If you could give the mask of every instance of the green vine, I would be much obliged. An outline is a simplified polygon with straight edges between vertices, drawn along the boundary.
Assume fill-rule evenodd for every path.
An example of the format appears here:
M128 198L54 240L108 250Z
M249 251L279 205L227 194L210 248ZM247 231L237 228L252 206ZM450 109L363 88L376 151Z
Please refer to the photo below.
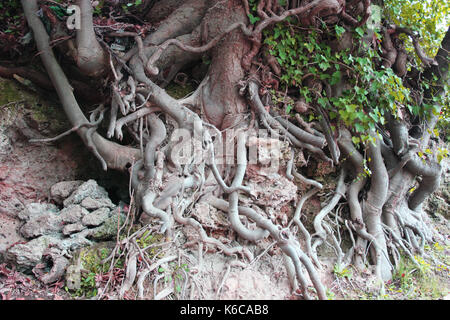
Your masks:
M385 114L390 113L397 117L402 108L406 108L414 115L424 115L437 111L442 98L436 96L432 104L418 105L411 97L410 91L392 69L381 66L381 37L378 30L374 29L373 40L367 42L367 27L359 27L349 32L341 25L329 26L324 24L318 28L303 28L296 23L294 19L286 19L286 21L277 24L271 29L265 31L264 43L268 46L270 54L276 58L283 71L279 79L282 92L286 87L298 89L301 96L309 103L318 104L328 111L330 119L340 125L344 125L353 131L354 136L352 140L356 144L370 140L368 131L376 129L375 123L385 124ZM338 43L344 36L351 36L353 44L360 44L359 48L355 49L333 50L329 43ZM338 96L332 97L327 94L327 89L339 85L344 77L350 86L345 87ZM312 77L324 84L320 91L311 90L304 82L308 77ZM292 108L288 106L286 113L292 112ZM423 83L423 87L431 84Z

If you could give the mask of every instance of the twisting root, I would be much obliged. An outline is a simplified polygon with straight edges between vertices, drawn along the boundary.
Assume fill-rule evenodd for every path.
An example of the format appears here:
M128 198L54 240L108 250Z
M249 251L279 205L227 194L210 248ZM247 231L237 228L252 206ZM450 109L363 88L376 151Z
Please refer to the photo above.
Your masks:
M220 241L214 238L208 236L206 232L200 223L196 220L192 218L186 218L182 216L182 214L188 206L189 204L186 200L182 200L177 206L173 208L174 217L177 222L184 225L189 225L195 229L200 234L201 240L204 244L209 244L215 246L222 252L226 255L231 256L238 254L246 257L249 261L253 261L253 256L247 248L239 246L231 248L227 246Z
M103 105L101 105L98 109L93 111L93 114L100 112L99 118L96 120L91 118L91 122L78 125L64 132L57 136L52 138L36 139L30 139L29 141L30 143L43 142L52 142L60 139L72 133L77 131L82 128L97 128L100 123L102 122L104 115L105 110L104 109Z
M161 111L161 109L157 107L151 107L147 108L142 108L135 112L119 119L116 123L115 128L116 139L117 138L122 141L123 136L122 129L123 125L135 121L148 115L156 112Z
M316 242L320 243L325 240L326 236L326 232L322 225L322 221L334 208L342 197L344 196L346 191L346 187L344 181L346 174L346 170L342 169L338 179L338 181L334 196L332 198L328 204L320 210L320 212L315 216L313 224L314 225L315 233L311 236L315 236L319 238Z
M305 238L306 246L306 251L307 255L311 258L317 267L320 268L321 265L317 256L312 249L312 244L311 240L312 238L310 234L301 221L301 211L303 206L306 201L318 192L322 188L314 188L309 191L303 196L301 198L298 203L295 211L294 216L290 222L289 221L288 228L293 222L297 225Z
M198 47L193 47L185 44L177 39L171 39L166 41L157 48L153 54L148 60L146 66L146 70L150 75L155 76L159 74L159 69L155 65L156 62L167 47L171 45L175 45L185 51L195 53L202 53L207 51L214 47L223 37L236 29L240 28L245 35L251 36L251 31L242 23L236 23L228 27L226 31L216 37L208 43L202 46Z
M251 79L248 84L249 102L253 109L258 115L264 126L274 135L277 133L273 133L274 129L279 129L282 134L286 136L293 145L300 148L303 148L311 152L315 155L320 159L328 162L332 162L332 160L326 156L324 152L320 149L308 143L305 143L299 140L293 135L279 122L270 115L265 108L259 96L259 86L255 80Z
M274 239L285 254L291 259L295 267L297 277L301 284L301 289L305 299L309 299L310 297L307 291L307 283L305 278L301 269L301 263L305 266L317 292L319 299L326 299L325 291L316 271L308 257L301 251L299 243L293 239L291 239L289 235L286 236L283 232L268 219L260 215L255 211L247 207L238 207L239 212L256 223L258 227L267 230ZM228 202L214 197L209 197L208 202L213 206L223 211L227 211L229 207Z

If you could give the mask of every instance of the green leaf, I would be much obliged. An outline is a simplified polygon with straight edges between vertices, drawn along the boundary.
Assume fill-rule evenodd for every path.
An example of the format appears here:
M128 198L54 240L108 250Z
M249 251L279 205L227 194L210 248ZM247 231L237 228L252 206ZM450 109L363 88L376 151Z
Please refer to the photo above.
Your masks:
M279 28L275 28L274 30L274 34L273 35L274 39L280 38L279 37L281 34L281 30Z
M330 69L330 63L326 61L322 61L324 62L319 63L319 67L324 71L326 71L329 67Z
M253 16L250 12L248 15L248 16L251 24L255 24L256 22L260 20L260 18L258 17Z
M360 142L361 141L359 137L357 137L353 136L352 138L352 142L356 145L358 145Z
M289 104L288 104L286 108L286 114L289 114L292 109L293 109L293 105Z
M336 25L335 28L336 33L338 37L338 38L346 31L345 28L344 28L340 26Z
M355 31L361 38L364 34L364 31L361 27L357 27L355 30Z
M334 85L340 82L341 78L341 73L338 69L338 71L336 71L332 74L331 78L330 85Z
M364 126L357 122L355 123L354 124L355 128L357 132L362 133L366 130L365 129Z
M328 104L328 102L326 98L320 97L319 96L318 100L317 100L320 105L324 108L326 108Z

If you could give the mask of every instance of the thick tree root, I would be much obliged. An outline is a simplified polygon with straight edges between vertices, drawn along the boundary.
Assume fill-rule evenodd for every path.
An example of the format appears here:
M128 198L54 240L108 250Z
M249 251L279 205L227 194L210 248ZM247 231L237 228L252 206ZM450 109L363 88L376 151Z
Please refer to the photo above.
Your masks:
M297 125L269 109L271 102L263 91L272 86L278 90L278 80L271 73L282 76L281 67L263 46L262 31L291 16L296 16L304 27L314 26L320 21L331 24L342 23L355 27L363 25L370 16L370 1L317 0L311 1L287 1L283 9L277 1L261 0L256 7L259 20L253 25L247 25L250 9L248 0L211 1L207 0L171 1L172 12L161 13L166 18L159 22L158 28L143 39L137 32L109 32L111 37L128 37L135 40L135 47L120 57L96 36L90 0L78 0L82 15L83 29L76 31L76 63L81 73L95 78L112 72L109 118L106 136L123 141L125 125L137 142L138 148L125 147L106 140L97 133L105 111L103 107L94 111L88 121L79 106L68 80L53 54L45 27L36 14L39 8L36 0L22 0L23 8L46 70L73 128L54 138L36 140L32 142L50 142L76 131L105 169L130 170L130 183L136 216L127 215L127 221L148 219L161 223L159 231L171 241L176 227L193 228L199 236L185 245L197 244L199 265L201 270L203 249L212 248L229 256L255 261L252 252L244 245L230 246L208 234L203 225L189 214L195 205L203 201L227 214L230 228L238 238L255 243L270 236L282 252L291 287L295 290L298 282L304 299L311 299L305 269L319 299L327 299L318 271L322 268L317 252L318 247L330 239L340 266L352 263L362 270L366 266L362 255L369 246L377 278L386 281L392 276L390 256L397 264L401 250L411 258L416 252L423 253L425 242L433 240L433 233L423 222L419 206L439 185L441 166L430 160L424 165L411 146L405 124L389 117L385 136L388 146L372 131L373 144L367 144L368 169L361 152L353 145L351 133L343 128L333 131L325 110L318 105L315 110L320 122L319 128L314 129L297 114ZM289 179L314 188L300 197L291 221L284 229L250 207L241 205L244 192L253 201L253 190L244 183L251 155L247 143L247 132L261 127L269 131L273 138L285 139L291 148L286 167L279 170ZM296 152L311 155L317 159L341 167L335 191L328 203L315 215L312 235L301 220L302 206L325 186L298 173L293 159ZM146 249L138 246L135 239L144 231L140 230L117 245L111 256L113 261L120 248L127 265L119 294L122 299L136 282L139 298L144 297L144 281L161 263L175 260L176 256L171 255L158 261L141 261ZM395 47L392 34L405 33L411 37L417 53L430 73L436 67L448 68L447 53L440 50L436 60L426 57L418 44L417 37L408 30L397 27L393 30L383 29L383 66L403 73L404 52ZM192 67L191 63L206 57L212 55L209 70L194 93L178 101L162 89L174 79L186 81L185 70ZM226 129L235 129L232 154L219 155L232 159L233 163L220 166L216 158L211 131L221 140ZM350 235L352 246L345 254L341 247L341 228L343 224ZM156 284L160 278L156 276L154 298L163 298L175 291L170 285L157 295ZM414 182L415 175L422 177L419 186L406 202L408 189ZM189 146L195 150L183 160L176 152ZM28 76L48 87L48 79L31 72ZM307 244L304 253L296 237L298 230ZM343 219L344 199L348 202L350 219ZM257 227L247 227L241 219L253 221ZM422 147L428 144L429 134L423 136ZM434 126L436 119L431 119L428 130ZM261 60L271 66L262 66ZM347 176L352 180L346 185ZM183 295L188 281L187 275Z

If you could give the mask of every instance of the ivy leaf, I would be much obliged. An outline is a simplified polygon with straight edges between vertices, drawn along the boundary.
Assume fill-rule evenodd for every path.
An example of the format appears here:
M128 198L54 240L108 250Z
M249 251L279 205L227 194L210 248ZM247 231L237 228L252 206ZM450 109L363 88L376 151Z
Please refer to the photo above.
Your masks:
M280 60L285 61L287 57L286 54L285 50L283 49L284 50L280 50L278 54L278 56L282 59Z
M357 122L353 124L355 125L354 126L357 132L362 133L365 131L365 130L364 126Z
M324 71L325 71L330 67L330 63L326 61L321 62L319 63L319 67Z
M341 77L341 73L338 69L338 71L336 71L332 74L331 78L330 85L334 85L338 83L339 81L340 83Z
M286 108L286 114L289 114L292 109L293 109L293 105L289 104L288 104Z
M260 20L260 18L258 17L253 16L250 12L248 15L248 16L251 24L255 24L256 22Z
M338 37L338 38L345 32L345 28L344 28L340 26L336 25L335 28L336 33Z
M358 145L360 142L361 141L359 137L357 137L353 136L352 138L352 142L356 145Z
M364 34L364 31L361 27L357 27L355 30L355 31L361 38Z
M327 99L322 97L319 97L321 98L317 98L319 99L317 100L320 105L324 108L328 107L327 106Z
M274 36L273 34L274 39L280 38L279 37L281 34L281 32L279 28L275 28L274 31Z

